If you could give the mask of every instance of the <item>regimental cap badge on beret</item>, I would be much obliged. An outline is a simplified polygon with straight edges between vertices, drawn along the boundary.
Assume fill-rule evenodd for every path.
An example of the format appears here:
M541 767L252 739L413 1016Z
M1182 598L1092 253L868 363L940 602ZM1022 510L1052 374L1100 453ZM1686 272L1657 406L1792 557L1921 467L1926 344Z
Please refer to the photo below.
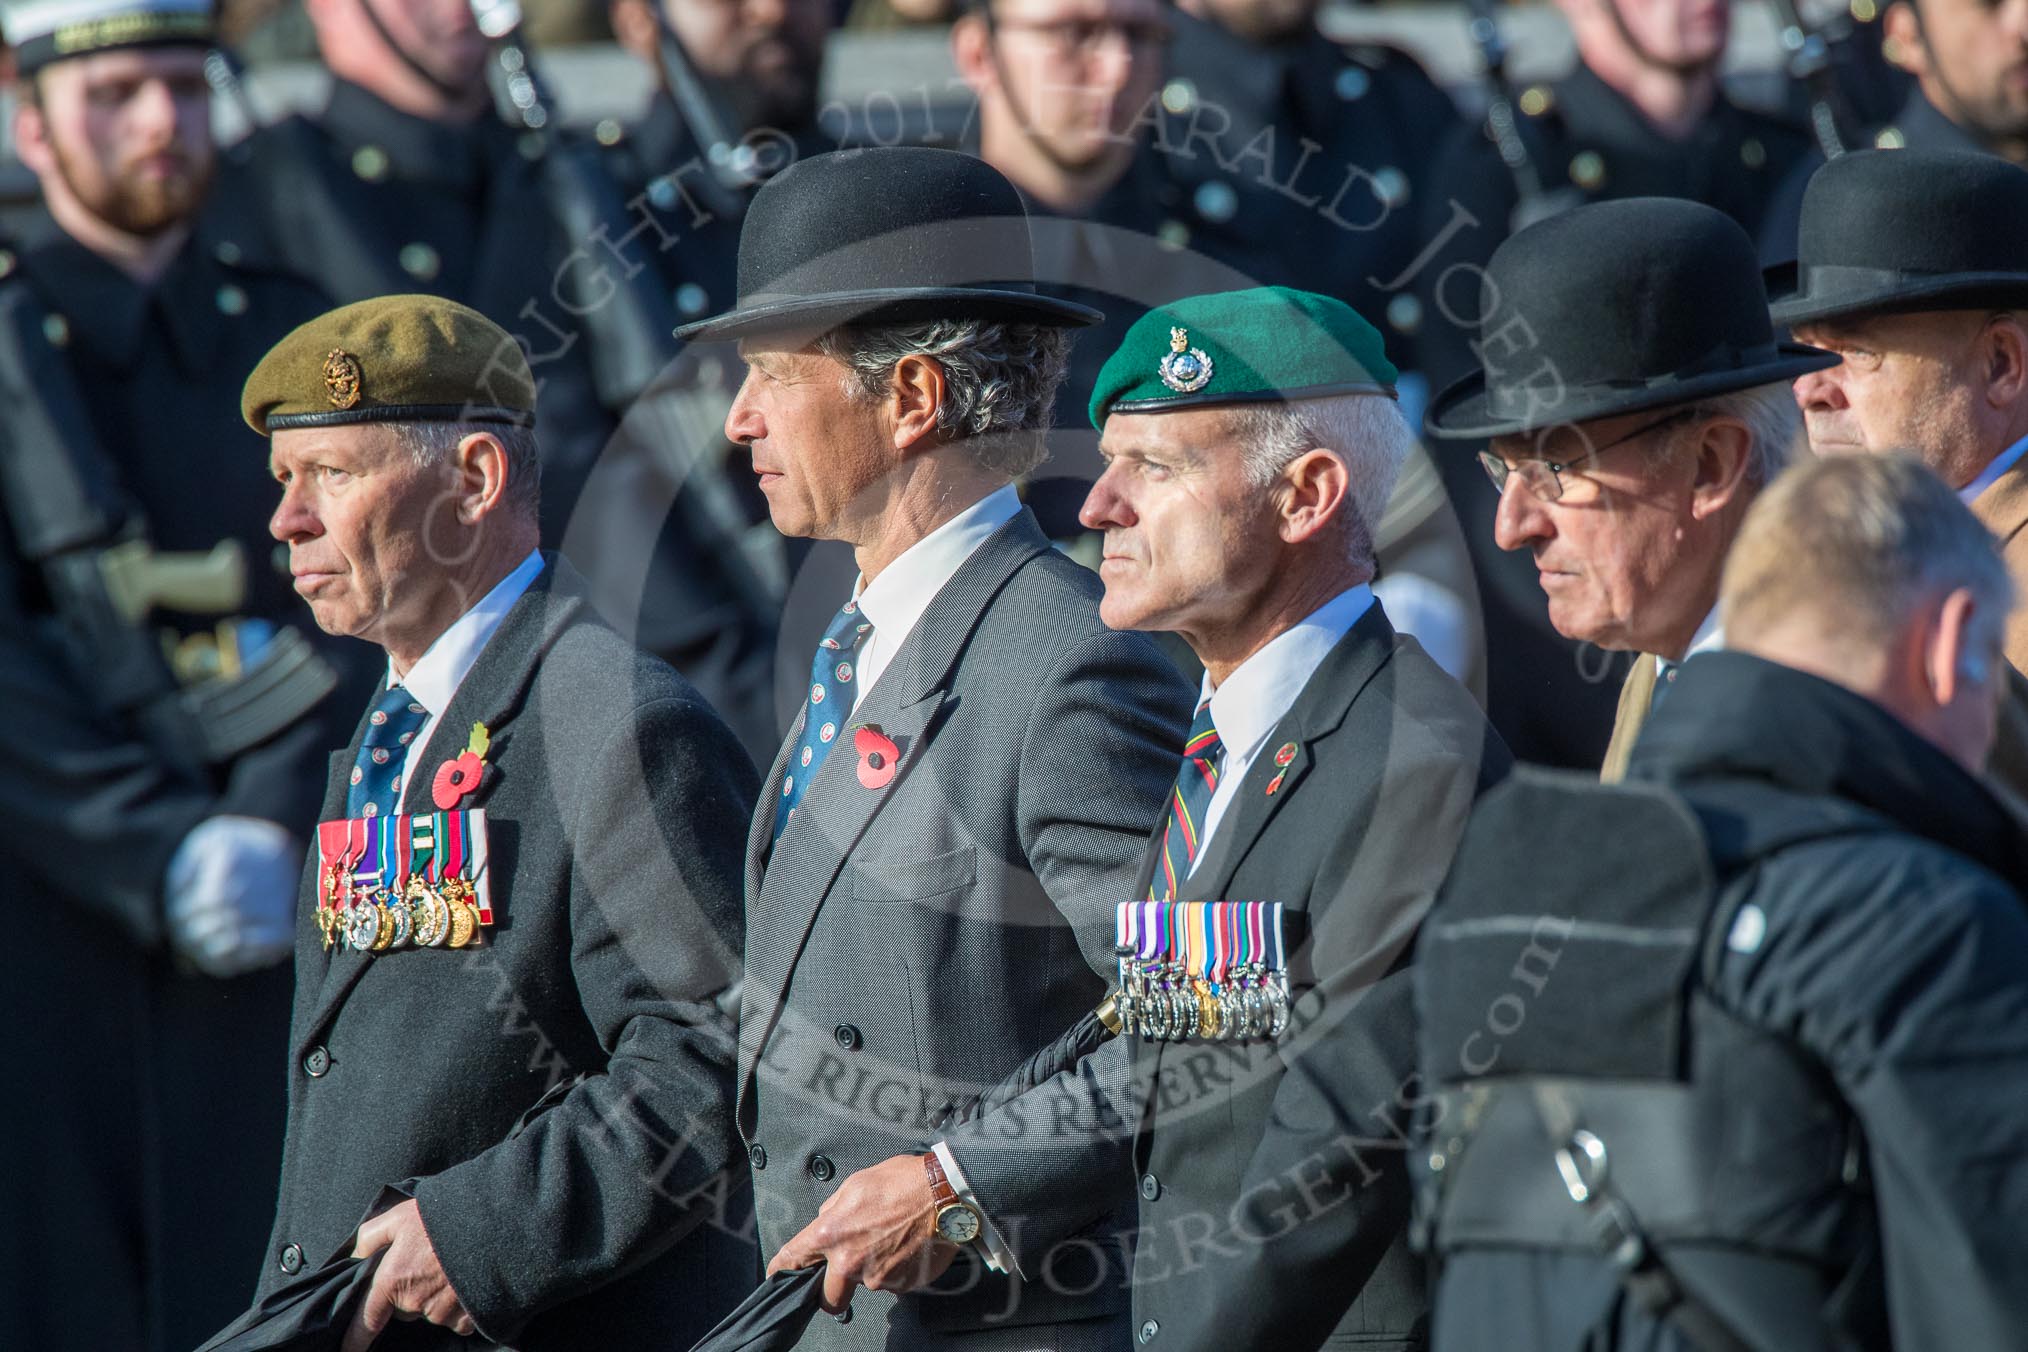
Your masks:
M1192 393L1202 390L1211 380L1214 367L1211 359L1202 349L1190 347L1187 328L1170 327L1170 351L1162 359L1158 367L1160 378L1165 386L1180 393Z
M1196 406L1366 395L1394 398L1397 373L1378 330L1342 300L1285 287L1260 287L1187 297L1152 310L1135 322L1098 374L1088 408L1093 425L1102 429L1109 413L1149 413Z
M361 395L363 374L358 359L352 354L341 349L334 349L325 358L322 370L330 404L337 409L346 410L357 406Z

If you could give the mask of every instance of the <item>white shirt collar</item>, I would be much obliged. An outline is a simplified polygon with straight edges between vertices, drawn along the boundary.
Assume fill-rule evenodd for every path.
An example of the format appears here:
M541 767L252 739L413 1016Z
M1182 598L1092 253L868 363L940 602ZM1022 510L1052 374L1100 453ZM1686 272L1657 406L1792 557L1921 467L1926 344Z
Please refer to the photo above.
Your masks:
M2028 449L2028 437L2024 437L1999 454L1977 477L1958 492L1962 500L1968 506L1999 478L2016 464Z
M1719 608L1715 605L1697 629L1682 661L1701 653L1721 650L1724 645ZM1657 655L1658 671L1665 672L1679 663Z
M862 578L855 581L854 594L884 653L896 652L934 598L976 549L1021 511L1021 501L1011 483L991 493L921 539L893 561L869 584Z
M390 687L398 683L434 717L443 713L476 660L515 603L540 573L545 563L539 551L534 551L437 638L404 677L398 681L390 662L387 680Z
M1250 760L1253 752L1289 711L1321 663L1373 604L1373 592L1368 584L1359 584L1339 594L1246 659L1214 691L1208 671L1203 678L1199 704L1208 697L1212 704L1212 719L1227 753L1229 768L1235 757Z

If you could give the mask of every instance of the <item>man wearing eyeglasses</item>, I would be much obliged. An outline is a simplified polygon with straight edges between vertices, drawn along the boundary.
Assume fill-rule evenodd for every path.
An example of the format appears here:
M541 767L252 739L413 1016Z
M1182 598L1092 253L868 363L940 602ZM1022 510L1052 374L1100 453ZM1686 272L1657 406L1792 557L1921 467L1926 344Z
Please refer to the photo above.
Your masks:
M1521 231L1495 251L1487 270L1480 371L1453 384L1431 404L1426 431L1439 440L1490 439L1481 459L1499 492L1494 538L1503 549L1532 552L1553 627L1564 636L1639 655L1624 685L1602 774L1620 778L1640 727L1688 655L1723 645L1715 610L1724 559L1748 505L1791 457L1799 422L1786 382L1838 363L1831 353L1774 340L1753 243L1736 223L1715 209L1682 200L1653 198L1590 204Z

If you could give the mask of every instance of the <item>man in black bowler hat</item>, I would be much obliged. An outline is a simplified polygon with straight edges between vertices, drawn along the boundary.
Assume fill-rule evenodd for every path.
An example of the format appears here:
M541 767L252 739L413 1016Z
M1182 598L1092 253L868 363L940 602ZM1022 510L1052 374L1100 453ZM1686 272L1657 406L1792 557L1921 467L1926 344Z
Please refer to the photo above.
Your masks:
M1500 494L1493 529L1502 549L1531 551L1554 627L1563 635L1639 654L1623 686L1603 774L1618 779L1642 722L1688 654L1722 644L1715 611L1720 570L1745 509L1790 457L1800 429L1787 381L1837 363L1835 355L1775 340L1752 243L1738 225L1715 209L1677 199L1649 198L1585 206L1517 233L1494 254L1487 271L1488 316L1480 342L1482 370L1455 383L1431 403L1426 430L1441 441L1490 440L1479 457Z
M1804 342L1844 356L1841 365L1803 376L1794 386L1813 450L1820 454L1912 451L1951 486L2000 540L2016 575L2028 578L2028 319L2028 249L2019 232L2028 215L2028 171L1999 159L1965 151L1854 152L1818 170L1804 196L1799 258L1767 273L1773 319ZM2028 615L2008 626L2007 657L2016 667L2028 667Z
M1116 1350L1129 1339L1123 1229L1135 1214L1122 1112L1079 1066L958 1127L953 1108L1008 1075L1099 1003L1112 967L1113 922L1172 786L1192 707L1190 687L1144 635L1110 631L1099 617L1100 579L1054 550L1013 486L1036 465L1074 329L1100 316L1036 290L1026 215L1014 186L981 159L941 149L893 148L816 155L781 172L758 192L741 230L738 308L683 330L692 339L736 340L748 370L725 430L749 449L775 525L786 534L851 545L857 572L820 546L802 581L831 613L806 668L747 840L745 981L739 1019L737 1124L750 1154L762 1251L775 1272L825 1262L824 1304L840 1318L817 1320L800 1347Z

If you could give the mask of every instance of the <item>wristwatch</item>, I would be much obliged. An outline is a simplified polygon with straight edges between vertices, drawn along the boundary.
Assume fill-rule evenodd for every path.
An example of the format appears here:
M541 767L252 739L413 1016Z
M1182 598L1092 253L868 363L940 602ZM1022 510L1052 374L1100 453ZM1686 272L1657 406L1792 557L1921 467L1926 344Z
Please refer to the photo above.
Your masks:
M961 1199L949 1181L934 1151L922 1155L935 1207L934 1229L937 1236L955 1245L963 1246L972 1243L980 1234L982 1222L979 1212Z

